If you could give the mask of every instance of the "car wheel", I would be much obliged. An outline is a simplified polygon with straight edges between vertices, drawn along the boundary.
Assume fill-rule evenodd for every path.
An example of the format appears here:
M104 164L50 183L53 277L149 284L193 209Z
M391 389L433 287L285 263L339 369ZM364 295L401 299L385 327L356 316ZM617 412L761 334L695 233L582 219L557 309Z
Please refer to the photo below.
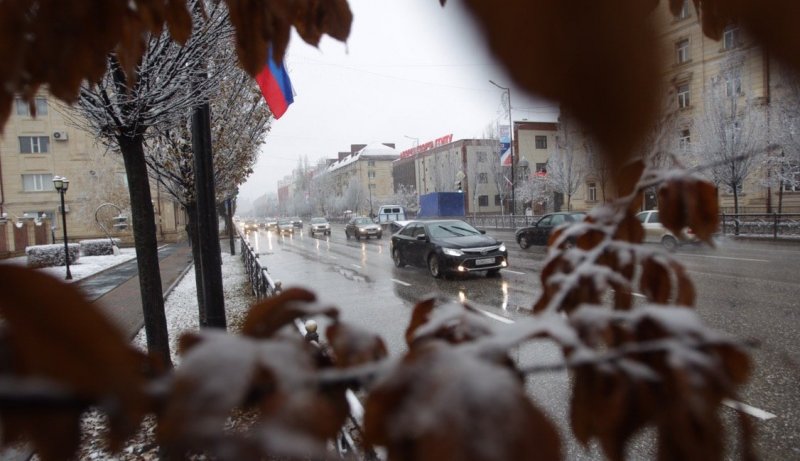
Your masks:
M674 251L678 248L678 243L674 236L667 235L662 238L661 244L662 242L663 247L669 251Z
M500 276L500 270L499 268L497 269L491 269L487 271L487 277L496 277Z
M330 231L326 231L325 234L326 235L330 236L331 234L331 232Z
M405 266L405 264L403 261L398 248L395 248L392 253L393 260L395 265L397 268L401 268Z
M345 229L346 238L349 240L350 239L350 235Z
M378 234L377 237L377 239L381 239L382 238L382 234Z
M355 238L358 240L362 239L361 238L360 236L357 232L355 233L354 234Z
M428 260L428 268L431 275L435 278L441 278L443 274L442 275L442 270L439 259L436 255L431 255Z
M524 235L520 236L520 237L518 241L519 245L522 249L527 249L530 245L530 243L527 236Z

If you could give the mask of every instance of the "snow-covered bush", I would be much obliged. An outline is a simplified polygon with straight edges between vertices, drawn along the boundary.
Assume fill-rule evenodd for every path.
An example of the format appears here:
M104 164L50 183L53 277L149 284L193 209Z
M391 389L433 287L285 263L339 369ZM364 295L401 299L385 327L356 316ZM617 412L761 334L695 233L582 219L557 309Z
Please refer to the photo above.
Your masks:
M120 238L111 239L105 238L103 239L97 239L83 240L79 241L81 254L85 256L113 255L115 245L118 249L120 245Z
M51 244L49 245L40 245L30 246L26 248L27 262L29 267L34 268L61 266L65 265L64 244ZM80 244L73 243L68 245L69 249L70 263L74 263L79 259L80 253Z

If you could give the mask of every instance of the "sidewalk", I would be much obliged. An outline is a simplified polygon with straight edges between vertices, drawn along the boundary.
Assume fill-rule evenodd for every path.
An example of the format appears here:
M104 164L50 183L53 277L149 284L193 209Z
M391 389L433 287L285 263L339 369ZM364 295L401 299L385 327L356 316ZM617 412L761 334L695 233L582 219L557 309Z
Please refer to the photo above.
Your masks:
M143 326L143 317L137 263L134 259L82 280L77 283L78 287L85 293L87 297L103 311L107 313L113 322L119 326L126 337L133 338ZM186 242L174 244L169 244L159 249L159 267L161 275L162 286L165 298L193 262L191 251L191 246Z

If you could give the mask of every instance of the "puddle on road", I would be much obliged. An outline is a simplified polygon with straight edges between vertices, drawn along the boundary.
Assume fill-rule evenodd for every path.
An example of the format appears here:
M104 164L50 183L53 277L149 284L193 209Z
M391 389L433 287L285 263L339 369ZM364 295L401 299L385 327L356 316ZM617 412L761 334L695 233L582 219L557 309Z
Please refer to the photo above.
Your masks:
M370 283L373 281L368 277L361 274L354 270L341 266L335 265L337 266L333 266L333 270L347 279L350 280L361 283Z

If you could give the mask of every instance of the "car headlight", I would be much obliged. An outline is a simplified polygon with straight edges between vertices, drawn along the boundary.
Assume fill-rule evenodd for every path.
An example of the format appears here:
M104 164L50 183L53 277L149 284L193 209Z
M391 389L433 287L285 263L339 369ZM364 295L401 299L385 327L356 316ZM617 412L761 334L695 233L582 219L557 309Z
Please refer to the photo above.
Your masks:
M499 248L497 249L501 252L505 252L506 250L506 248L504 244L501 244Z
M445 255L454 256L461 256L464 254L463 251L457 249L447 248L443 248L442 250Z

